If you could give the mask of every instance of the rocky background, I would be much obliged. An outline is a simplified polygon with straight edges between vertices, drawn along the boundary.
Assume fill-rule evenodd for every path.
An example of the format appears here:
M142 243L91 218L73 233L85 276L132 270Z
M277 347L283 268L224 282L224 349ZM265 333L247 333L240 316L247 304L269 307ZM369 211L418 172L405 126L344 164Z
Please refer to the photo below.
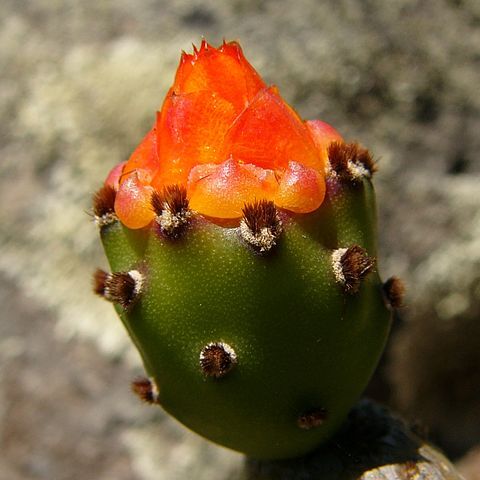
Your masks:
M248 58L268 81L277 84L285 98L306 118L321 118L336 126L347 139L358 139L372 150L381 167L376 179L380 220L381 270L385 278L395 273L405 279L408 288L407 307L401 311L386 355L369 393L389 404L429 434L455 460L468 480L480 480L480 97L480 3L476 0L309 0L151 1L2 0L0 8L0 480L82 480L97 479L136 480L233 479L242 456L214 446L188 432L157 410L139 404L129 390L129 380L143 369L111 307L90 294L91 271L106 264L88 211L91 196L113 165L126 158L151 123L174 74L180 51L205 38L215 45L224 39L240 39Z

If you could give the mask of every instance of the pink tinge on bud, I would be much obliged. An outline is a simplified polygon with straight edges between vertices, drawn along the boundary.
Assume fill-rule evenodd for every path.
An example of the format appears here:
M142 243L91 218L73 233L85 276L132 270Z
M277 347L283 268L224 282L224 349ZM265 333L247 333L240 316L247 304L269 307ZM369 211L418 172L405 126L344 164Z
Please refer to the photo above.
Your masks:
M109 173L104 183L105 186L109 186L111 187L116 191L118 191L123 173L124 168L127 163L126 161L122 162L114 167Z
M121 185L116 196L115 203L115 212L125 226L132 229L136 229L141 228L149 224L153 219L155 215L151 206L151 196L154 190L151 186L142 183L138 172L133 172L127 176Z
M318 151L321 153L325 164L328 157L327 150L328 146L333 142L340 142L344 140L337 130L327 123L320 120L312 120L304 122L310 134Z
M315 169L307 167L297 162L290 161L279 183L278 190L274 200L276 205L280 207L296 213L302 213L314 211L322 204L325 194L325 182L323 176L318 173Z

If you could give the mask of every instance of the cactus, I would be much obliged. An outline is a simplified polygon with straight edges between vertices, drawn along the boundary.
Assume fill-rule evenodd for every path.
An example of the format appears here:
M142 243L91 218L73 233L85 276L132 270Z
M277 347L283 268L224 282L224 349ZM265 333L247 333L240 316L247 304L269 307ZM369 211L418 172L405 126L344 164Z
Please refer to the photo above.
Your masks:
M219 444L260 459L288 458L305 454L328 440L338 429L367 384L384 347L390 326L392 309L401 305L402 283L395 277L382 284L377 271L375 201L371 178L377 166L367 150L355 143L346 143L337 131L322 121L304 121L283 101L275 87L268 87L245 58L237 42L226 43L216 49L204 42L193 54L183 53L175 80L151 129L127 161L115 166L94 198L94 216L112 272L97 271L94 276L95 292L112 303L140 353L148 376L133 381L132 388L147 403L157 404L194 431Z

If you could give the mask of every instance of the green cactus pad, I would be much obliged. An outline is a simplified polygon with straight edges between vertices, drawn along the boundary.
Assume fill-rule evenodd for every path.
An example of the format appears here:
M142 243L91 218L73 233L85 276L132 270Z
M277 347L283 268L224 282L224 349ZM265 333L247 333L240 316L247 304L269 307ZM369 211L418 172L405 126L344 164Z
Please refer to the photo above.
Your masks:
M101 226L101 238L113 272L138 272L142 280L141 291L127 308L115 307L142 356L147 373L158 387L158 392L143 395L159 405L192 430L219 444L245 453L254 458L286 458L302 455L326 441L339 427L365 387L380 357L389 331L391 314L385 303L381 282L373 262L376 255L375 209L373 191L368 177L350 182L331 172L327 182L327 198L319 209L309 214L276 213L280 222L274 247L264 254L245 241L238 223L222 225L193 212L180 236L165 235L155 221L143 229L129 230L117 221ZM348 249L366 262L354 285L343 284L332 258L340 258ZM106 285L100 293L114 300L113 287ZM127 283L136 276L125 277Z

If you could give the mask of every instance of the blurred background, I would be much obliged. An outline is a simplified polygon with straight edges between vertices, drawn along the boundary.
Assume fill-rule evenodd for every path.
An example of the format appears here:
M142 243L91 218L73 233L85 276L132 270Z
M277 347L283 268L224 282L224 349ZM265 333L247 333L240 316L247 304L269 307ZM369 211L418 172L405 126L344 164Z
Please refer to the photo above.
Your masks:
M385 277L398 274L407 284L406 308L400 311L386 354L368 392L389 405L415 424L452 457L468 480L480 480L480 3L476 0L307 0L153 1L1 0L0 15L0 479L224 480L233 477L242 456L212 445L183 429L156 409L140 404L130 391L129 381L143 369L111 307L91 294L91 274L96 266L106 267L95 227L88 215L91 197L113 165L125 159L148 129L174 75L181 49L191 51L191 42L199 44L203 35L214 46L225 38L241 40L246 56L269 83L276 83L285 98L306 118L320 118L334 125L348 140L359 140L372 151L381 168L374 181L378 194L381 274Z

